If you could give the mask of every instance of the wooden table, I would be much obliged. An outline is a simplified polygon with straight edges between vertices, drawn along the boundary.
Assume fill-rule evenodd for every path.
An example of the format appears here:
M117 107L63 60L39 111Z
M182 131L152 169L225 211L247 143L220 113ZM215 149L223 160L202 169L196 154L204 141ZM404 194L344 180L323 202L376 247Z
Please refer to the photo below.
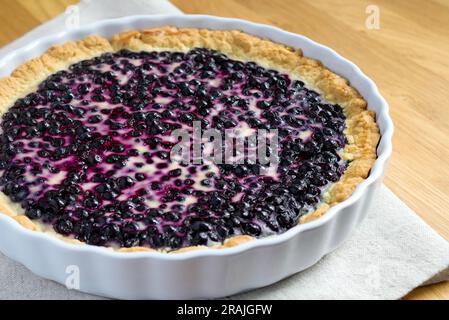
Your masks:
M449 185L449 0L359 0L332 1L320 0L301 1L291 0L172 0L184 13L201 13L240 18L273 25L307 36L334 49L355 63L376 82L390 105L396 128L394 140L394 152L385 181L392 190L428 223L444 237L449 240ZM75 4L78 0L0 0L0 47L65 10L68 5ZM449 282L417 289L405 297L411 299L449 299ZM369 15L366 11L368 6L375 4L380 11L380 29L367 28L366 21Z

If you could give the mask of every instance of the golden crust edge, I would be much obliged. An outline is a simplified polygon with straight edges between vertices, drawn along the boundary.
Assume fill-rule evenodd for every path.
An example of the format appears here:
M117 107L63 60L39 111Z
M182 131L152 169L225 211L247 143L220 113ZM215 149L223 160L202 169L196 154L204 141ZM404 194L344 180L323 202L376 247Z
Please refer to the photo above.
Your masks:
M66 68L71 64L97 56L103 53L125 49L137 51L142 50L157 50L170 49L187 50L194 47L202 47L218 50L234 58L244 60L253 60L259 63L263 63L265 67L279 69L299 78L330 102L341 105L347 118L345 133L349 139L342 158L351 161L347 169L338 182L334 184L324 196L324 202L313 212L301 217L300 223L305 223L319 218L331 207L347 199L355 189L368 175L377 156L376 150L380 137L379 129L376 123L374 112L367 110L367 103L354 88L350 86L347 80L329 70L318 61L302 56L302 51L236 30L227 30L223 31L191 28L168 27L164 27L123 32L113 36L111 41L98 36L90 36L82 40L53 46L44 54L21 65L8 77L0 79L0 114L4 113L17 99L32 91L35 86L50 75ZM23 215L18 214L0 197L0 208L26 228L40 232L41 227ZM253 239L248 236L235 236L216 248L231 247ZM138 247L134 248L124 248L117 250L122 252L153 251L149 248ZM206 248L202 246L193 246L170 252L177 253Z

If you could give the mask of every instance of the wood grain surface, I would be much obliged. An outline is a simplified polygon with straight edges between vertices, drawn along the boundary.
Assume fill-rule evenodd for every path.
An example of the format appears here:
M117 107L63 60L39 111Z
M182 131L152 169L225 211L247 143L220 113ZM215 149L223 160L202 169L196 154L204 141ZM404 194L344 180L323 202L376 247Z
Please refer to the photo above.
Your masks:
M355 63L370 77L374 80L389 103L396 128L394 139L394 153L390 163L385 182L395 193L439 233L449 240L449 145L449 0L345 0L339 1L311 0L307 1L289 0L171 0L184 13L200 13L240 18L277 26L289 31L300 33L332 48ZM0 0L0 48L38 25L63 12L68 5L75 4L78 0ZM449 282L413 290L406 299L449 299ZM370 14L365 11L375 4L379 10L380 24L378 29L367 28L366 21Z

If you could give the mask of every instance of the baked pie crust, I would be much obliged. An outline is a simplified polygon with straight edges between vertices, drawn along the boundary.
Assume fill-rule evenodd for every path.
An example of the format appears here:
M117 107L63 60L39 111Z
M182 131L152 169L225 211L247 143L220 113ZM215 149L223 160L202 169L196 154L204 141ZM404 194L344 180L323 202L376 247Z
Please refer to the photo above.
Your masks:
M322 202L315 211L300 218L300 223L305 223L320 217L331 207L347 199L358 185L367 177L376 159L376 149L380 136L374 112L367 110L367 103L359 93L345 79L329 70L318 61L303 56L300 49L295 49L235 30L220 31L204 29L167 27L137 31L128 31L116 35L110 40L97 36L90 36L82 40L53 46L44 54L21 65L10 76L0 80L0 114L5 113L18 99L35 90L38 84L57 71L64 70L74 63L99 56L104 53L125 49L133 51L185 51L195 48L206 48L216 50L227 55L229 58L242 61L254 61L263 67L273 69L287 74L294 79L300 79L310 88L316 91L330 103L339 105L343 108L346 119L345 135L348 141L341 156L349 165L341 177L322 197ZM5 194L0 193L0 210L13 218L26 228L36 231L45 231L40 224L33 221L24 215L24 211L17 203L13 203ZM211 246L215 248L233 247L255 238L245 235L239 235L227 239L220 245ZM145 246L116 249L122 252L155 251ZM208 248L204 246L191 246L172 251L176 253ZM83 242L50 232L65 241L82 244Z

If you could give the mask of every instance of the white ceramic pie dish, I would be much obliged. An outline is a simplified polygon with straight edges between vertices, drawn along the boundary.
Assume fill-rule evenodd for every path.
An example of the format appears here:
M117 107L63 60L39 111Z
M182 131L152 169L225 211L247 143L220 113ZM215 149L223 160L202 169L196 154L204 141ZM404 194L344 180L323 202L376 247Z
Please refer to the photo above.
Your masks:
M24 265L37 275L65 284L72 266L79 268L79 283L81 291L109 297L129 299L166 299L209 298L221 297L268 285L311 266L326 254L338 247L364 218L370 202L382 180L386 165L392 150L391 140L394 127L388 113L388 106L375 85L359 68L330 49L314 42L307 38L272 27L239 20L199 15L155 15L151 16L135 16L103 21L75 30L36 40L25 47L0 59L0 77L8 76L18 65L41 54L54 44L83 38L91 34L98 34L107 37L128 29L138 29L168 25L217 29L237 29L303 50L304 55L319 60L330 69L348 80L368 102L368 108L375 111L382 137L378 147L378 157L368 178L359 185L351 197L331 209L322 217L314 221L297 226L278 236L252 241L232 248L200 250L177 254L147 252L121 253L99 247L69 244L47 234L29 231L4 214L0 214L0 251Z

